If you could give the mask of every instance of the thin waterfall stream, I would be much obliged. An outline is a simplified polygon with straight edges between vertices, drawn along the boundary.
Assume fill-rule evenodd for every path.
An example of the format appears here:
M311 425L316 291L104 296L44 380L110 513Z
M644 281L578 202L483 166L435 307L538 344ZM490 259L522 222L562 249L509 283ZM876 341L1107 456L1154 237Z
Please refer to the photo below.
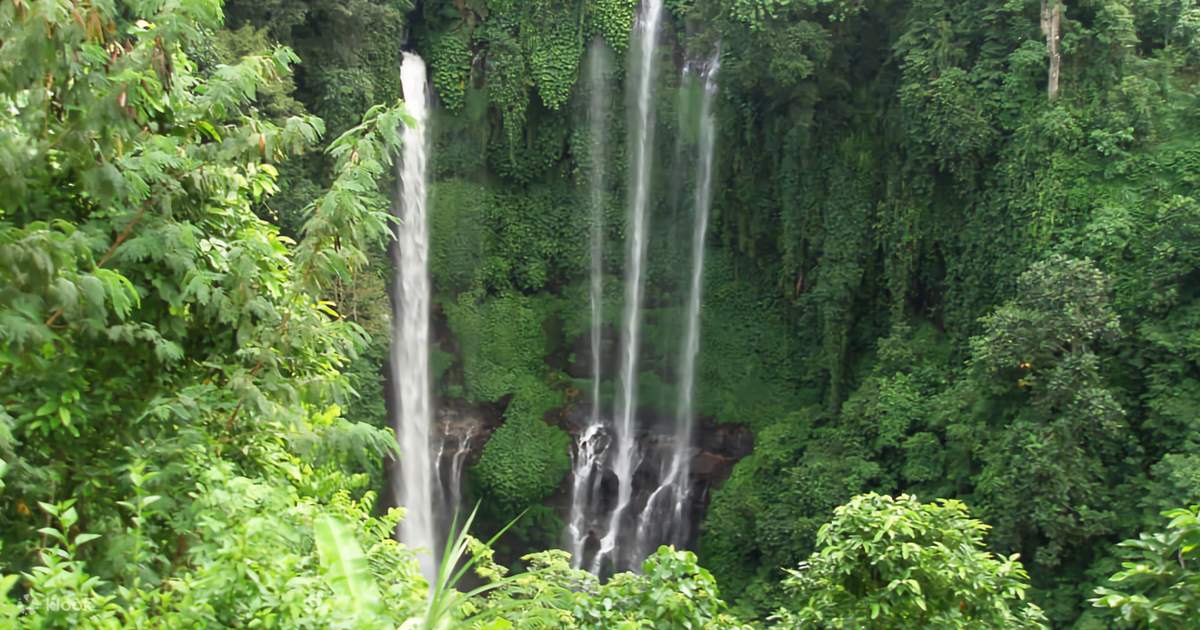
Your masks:
M587 69L589 92L588 122L590 147L589 200L591 214L590 229L590 276L589 289L591 370L592 378L591 407L587 425L573 452L571 502L567 528L567 542L574 568L582 566L584 550L590 531L596 491L600 483L607 443L601 406L601 380L603 376L602 345L603 303L604 192L608 151L606 122L608 110L607 78L611 63L605 44L598 38L590 44Z
M672 523L685 525L685 509L689 496L689 483L691 454L695 417L694 407L695 399L696 360L699 352L701 323L700 312L702 304L705 248L713 192L712 187L715 150L716 122L712 109L717 90L717 76L720 64L720 49L712 55L704 74L704 83L699 125L699 162L697 168L694 227L692 243L692 270L687 311L687 318L676 423L677 429L675 455L673 459L676 484L675 502Z
M444 425L437 457L435 461L438 473L441 515L448 517L452 517L463 508L462 501L463 473L478 434L479 427L471 423L465 423L460 428L448 421Z
M617 542L622 537L623 517L633 497L633 479L639 460L636 438L637 389L638 385L637 369L640 346L642 300L644 296L644 261L647 249L648 217L655 127L653 98L658 35L663 6L662 0L647 0L643 3L634 38L631 75L636 83L635 92L636 105L630 130L632 148L632 172L627 232L628 236L621 346L620 393L615 410L614 439L616 449L613 455L612 469L617 481L617 502L611 514L592 568L598 574L606 561L617 563Z
M715 149L715 119L712 112L712 103L717 91L716 79L719 68L719 50L708 61L700 70L703 86L700 108L692 241L691 271L680 365L674 431L668 468L659 485L648 498L639 517L637 546L641 555L646 555L660 544L686 544L690 529L688 503L691 491L690 478L693 453L694 411L696 364L700 341L700 312L702 301L705 248L712 195L712 178ZM688 65L684 75L694 73L694 66Z

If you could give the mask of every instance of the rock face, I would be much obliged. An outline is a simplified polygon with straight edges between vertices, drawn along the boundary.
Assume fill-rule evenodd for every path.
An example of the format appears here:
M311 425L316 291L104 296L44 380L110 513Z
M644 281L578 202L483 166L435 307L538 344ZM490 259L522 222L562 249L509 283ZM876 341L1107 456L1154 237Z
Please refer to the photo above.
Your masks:
M454 510L462 507L463 476L466 468L478 462L484 447L491 435L501 423L502 413L498 408L482 405L468 405L460 403L449 403L438 407L432 431L434 437L436 458L434 464L438 472L442 496L443 511L451 515Z
M442 436L450 441L460 443L469 442L470 446L465 448L473 454L468 461L473 465L481 453L483 445L494 431L502 424L502 409L491 405L473 405L457 402L449 402L438 407L435 416L434 434ZM444 447L443 458L457 455L457 450Z
M694 475L708 483L709 487L719 486L730 476L733 467L738 461L751 453L754 445L753 435L749 429L743 425L727 424L715 425L710 421L700 426L697 436L700 449L692 463Z
M571 377L581 379L590 379L592 367L592 353L589 337L585 335L578 335L573 340L570 347L570 358L564 362L563 369ZM619 331L611 325L606 325L601 328L600 357L603 366L616 366L620 358L619 353Z
M438 505L438 531L445 532L449 526L455 510L462 507L463 480L467 469L478 462L484 447L491 435L502 422L502 407L484 404L472 405L454 401L441 403L436 409L433 426L430 431L433 442L433 465L437 472L436 501ZM396 461L388 460L385 465L387 487L381 497L382 507L395 505L394 499L390 501L384 497L394 497L390 472Z
M698 533L698 524L703 521L712 490L728 479L735 464L753 451L753 435L746 426L731 424L717 424L710 418L700 418L695 432L696 442L691 464L690 484L691 488L688 521L690 528L687 546L694 547ZM637 437L642 457L634 475L632 504L644 505L648 497L659 485L661 471L667 467L671 458L673 434L669 420L644 413L638 415L643 429ZM587 427L588 410L583 406L565 409L561 421L562 428L572 435L573 443L578 443L578 436ZM617 499L617 480L610 470L600 482L600 504L605 511L613 509ZM570 508L572 479L567 478L549 502L565 519Z

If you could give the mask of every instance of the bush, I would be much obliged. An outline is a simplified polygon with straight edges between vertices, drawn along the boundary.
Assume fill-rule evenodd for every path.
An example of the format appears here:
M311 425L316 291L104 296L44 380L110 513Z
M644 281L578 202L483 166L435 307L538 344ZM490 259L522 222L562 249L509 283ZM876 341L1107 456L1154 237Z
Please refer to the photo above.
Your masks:
M834 519L818 532L819 549L784 582L796 596L792 607L777 614L783 628L1000 628L1045 628L1043 613L1034 605L1023 601L1029 587L1025 571L1015 556L1005 559L984 551L983 536L988 526L969 517L964 504L950 499L924 505L906 494L895 498L867 493L834 510Z
M563 404L563 396L537 380L526 377L520 384L505 414L505 423L494 432L485 446L480 461L473 469L473 474L489 500L514 513L540 502L557 488L570 469L569 453L570 437L559 428L549 425L543 419L544 413Z
M1113 586L1096 588L1097 598L1091 600L1095 607L1106 609L1109 616L1117 618L1119 627L1177 629L1192 628L1200 617L1200 505L1189 508L1167 511L1162 514L1171 520L1164 531L1142 534L1136 539L1122 542L1123 570L1112 575L1109 580Z

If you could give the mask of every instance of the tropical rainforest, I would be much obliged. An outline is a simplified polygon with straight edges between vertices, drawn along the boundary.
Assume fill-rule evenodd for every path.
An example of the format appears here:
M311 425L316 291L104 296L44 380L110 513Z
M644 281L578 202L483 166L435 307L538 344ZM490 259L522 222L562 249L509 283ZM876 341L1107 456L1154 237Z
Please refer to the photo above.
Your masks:
M0 0L0 619L6 628L1077 628L1200 628L1200 3L1175 0ZM636 381L637 416L669 418L680 391L676 375L687 290L701 93L688 68L714 55L712 171L694 382L697 493L690 531L676 544L649 549L631 566L591 572L563 548L581 424L595 389L608 406ZM395 532L420 511L394 500L398 463L393 347L399 159L416 111L405 99L401 53L418 54L428 67L429 374L434 405L476 423L461 458L461 510L438 528L440 562L433 573ZM623 381L587 373L591 327L615 364L632 236L630 172L649 174L642 350ZM636 125L635 68L642 52L657 67L647 101L658 134ZM633 43L650 4L662 8L649 51ZM590 279L605 300L597 320L588 312ZM599 85L609 106L595 117ZM610 138L599 153L591 129Z

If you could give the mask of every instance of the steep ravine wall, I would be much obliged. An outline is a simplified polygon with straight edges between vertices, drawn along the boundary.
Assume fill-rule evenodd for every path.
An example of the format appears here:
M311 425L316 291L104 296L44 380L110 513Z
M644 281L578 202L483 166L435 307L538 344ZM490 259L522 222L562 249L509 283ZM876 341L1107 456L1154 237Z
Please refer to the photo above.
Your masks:
M1059 90L1048 100L1046 44L1038 2L760 2L756 0L672 0L666 3L657 116L660 126L647 299L647 349L638 397L647 418L665 416L679 327L687 251L679 200L686 196L689 97L677 82L684 60L722 49L716 168L697 385L697 411L712 431L740 424L753 434L753 450L711 496L697 542L701 562L719 578L723 596L764 614L772 608L782 570L804 560L832 509L865 490L961 499L993 527L988 540L995 552L1021 554L1035 585L1034 597L1062 627L1087 614L1086 597L1114 560L1110 549L1165 509L1194 502L1196 378L1195 207L1197 177L1194 11L1178 3L1062 2ZM302 55L296 97L339 132L368 105L396 98L398 51L414 49L428 60L437 97L431 211L438 400L493 406L496 429L466 475L491 527L531 507L511 549L557 545L570 425L588 376L576 368L588 329L588 241L583 53L597 35L613 50L612 102L624 103L624 60L636 1L444 0L392 3L297 0L278 16L263 16L280 2L229 2L233 27L252 21ZM1047 348L1068 343L1096 361L1068 371L1087 386L1053 389L1061 355L1001 364L1006 318L1016 309L1037 314L1037 325L1017 331ZM1083 310L1038 300L1043 285L1117 311L1121 335L1104 343L1055 337ZM612 184L605 191L606 243L621 244L625 233L625 115L611 117ZM605 248L605 304L620 304L622 250ZM285 196L321 179L321 157L283 174ZM1061 406L1067 392L1086 392L1105 414L1119 404L1121 421ZM373 382L378 366L358 362L356 383ZM363 283L348 301L377 299L382 291ZM281 195L273 201L285 226L296 222ZM1100 274L1065 274L1086 259ZM619 327L619 312L605 309L605 328ZM1025 446L1034 438L1044 457L1030 458ZM1101 426L1103 439L1071 440ZM362 404L350 413L379 416Z

